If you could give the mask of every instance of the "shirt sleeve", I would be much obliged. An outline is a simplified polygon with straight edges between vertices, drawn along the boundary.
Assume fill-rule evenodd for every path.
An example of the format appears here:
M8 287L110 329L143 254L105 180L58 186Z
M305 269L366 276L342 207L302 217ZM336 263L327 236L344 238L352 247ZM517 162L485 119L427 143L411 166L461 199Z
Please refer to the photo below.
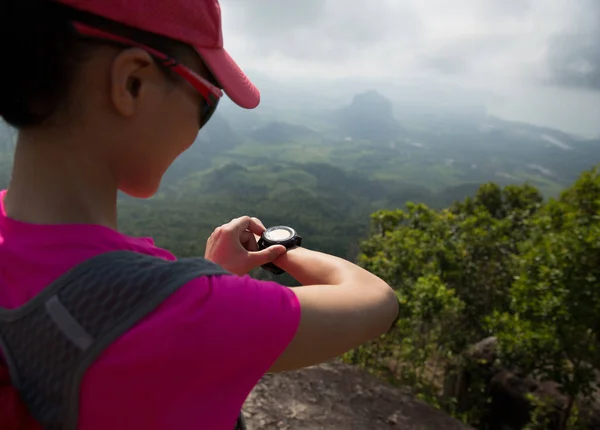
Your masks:
M248 276L242 277L226 275L197 278L189 282L172 295L156 310L109 347L87 372L82 385L81 428L97 430L108 428L119 430L135 428L156 429L161 428L196 428L225 429L232 428L244 402L250 392L290 343L297 330L301 315L299 301L292 290L276 283L256 280ZM117 423L112 415L120 417Z
M250 390L260 378L272 365L285 349L294 337L300 321L300 306L297 298L291 289L274 282L260 281L247 276L243 277L229 276L216 276L208 279L209 287L207 296L202 295L202 285L195 286L193 281L189 287L198 291L190 291L187 312L197 314L198 321L193 327L197 332L197 346L201 347L203 360L212 359L221 366L226 366L232 372L225 372L239 381L241 371L247 376L242 377ZM211 345L211 352L206 351L205 345Z
M295 335L300 321L301 311L297 297L291 289L274 282L260 281L247 276L214 276L193 281L186 285L181 298L185 297L185 303L174 303L173 310L178 308L185 327L187 344L177 346L185 350L185 354L194 370L201 373L204 388L209 387L213 396L232 406L235 416L239 413L242 405L249 393L287 347Z

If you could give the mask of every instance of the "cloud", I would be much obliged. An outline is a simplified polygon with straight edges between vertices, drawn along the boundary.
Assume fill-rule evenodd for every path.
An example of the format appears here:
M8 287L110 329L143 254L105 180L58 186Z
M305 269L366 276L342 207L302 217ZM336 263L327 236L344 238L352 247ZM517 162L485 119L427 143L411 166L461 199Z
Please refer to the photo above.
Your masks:
M301 1L291 0L225 0L221 1L223 8L235 15L237 29L252 38L269 40L270 38L280 36L296 29L313 27L314 23L322 15L325 3L320 0L305 0Z
M548 74L546 82L554 85L600 91L600 0L580 0L577 4L578 8L575 22L566 32L555 35L549 40L549 46L547 58Z
M433 70L445 75L462 75L466 73L468 69L468 62L464 55L455 56L445 52L441 52L435 55L426 55L422 56L420 63L425 69Z
M224 0L223 5L232 15L232 32L244 34L237 39L242 39L246 54L267 58L275 56L296 62L300 61L319 62L325 64L359 61L371 51L377 51L380 45L391 45L390 37L394 37L394 30L401 27L403 32L410 34L413 39L419 33L419 20L410 6L393 0L370 0L368 7L361 0L309 0L298 1L284 0Z
M534 2L531 0L506 0L502 1L494 0L481 0L471 5L479 9L479 13L489 18L494 19L506 16L510 18L517 16L523 16L532 10L534 6Z
M466 80L488 81L540 80L545 79L557 85L572 85L578 74L590 74L586 69L595 68L600 37L592 37L599 27L597 22L590 22L588 34L570 34L571 28L580 28L578 22L582 16L597 14L600 4L598 0L441 0L305 0L301 2L289 0L221 0L224 12L226 45L251 68L266 72L270 70L285 71L294 75L399 76L427 74L460 77Z
M495 34L476 34L454 38L447 41L438 42L423 54L417 54L418 66L433 70L445 75L453 75L464 76L494 72L493 68L501 68L499 62L503 61L508 57L513 57L513 61L519 61L517 49L520 38L513 34Z
M379 78L391 79L399 83L417 80L444 82L494 93L502 102L501 111L515 119L526 118L537 123L556 124L574 130L585 128L600 134L600 123L591 112L588 119L571 115L575 107L600 105L600 0L368 0L220 0L223 11L225 46L245 70L283 80L307 82L326 79L349 78L371 82Z

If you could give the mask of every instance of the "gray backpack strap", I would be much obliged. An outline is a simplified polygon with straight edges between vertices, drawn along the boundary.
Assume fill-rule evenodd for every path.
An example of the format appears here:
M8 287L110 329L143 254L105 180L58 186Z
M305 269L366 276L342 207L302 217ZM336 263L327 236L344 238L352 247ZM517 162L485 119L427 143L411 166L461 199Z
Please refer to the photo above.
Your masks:
M224 269L204 259L186 259L171 261L128 251L116 251L100 255L79 265L54 282L33 299L21 307L13 310L0 309L0 346L10 371L12 384L20 393L34 418L48 430L77 430L80 382L86 370L109 345L130 329L188 281L203 276L229 274Z

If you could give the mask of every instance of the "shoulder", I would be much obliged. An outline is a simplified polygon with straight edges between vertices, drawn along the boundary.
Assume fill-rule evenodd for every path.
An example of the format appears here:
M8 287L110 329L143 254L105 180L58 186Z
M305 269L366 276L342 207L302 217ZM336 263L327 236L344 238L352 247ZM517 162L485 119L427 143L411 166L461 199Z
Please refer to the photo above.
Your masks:
M136 398L140 404L160 401L166 411L180 417L189 416L190 411L207 422L222 422L229 419L234 420L251 390L287 347L295 335L299 323L300 313L298 302L292 290L273 282L258 281L248 276L222 275L210 275L195 278L186 283L151 314L113 344L108 352L97 361L87 376L83 399L92 415L102 418L106 409L95 411L101 404L104 409L107 401L119 408L118 404L127 404L123 399ZM107 398L106 393L113 393L116 385L122 388ZM132 413L129 408L124 414Z
M293 290L275 282L258 280L248 276L239 276L221 273L196 277L185 284L165 303L165 307L177 308L181 311L210 315L214 312L221 314L234 314L238 316L251 315L255 318L261 318L256 312L261 311L265 317L282 313L299 313L299 302ZM198 261L199 268L206 265L217 272L218 267L206 262Z
M218 356L231 348L242 347L252 351L258 348L259 361L274 361L295 335L300 322L301 313L299 301L292 290L277 283L257 280L248 276L222 275L213 275L195 278L188 282L162 304L146 327L148 333L169 333L173 342L177 342L179 346L173 345L175 349L188 349L191 354L202 352L207 359L206 346L216 355L212 358L219 360Z
M236 276L227 272L219 266L203 258L183 259L172 261L129 253L116 252L109 257L113 271L121 264L120 273L126 270L145 271L145 278L153 278L149 282L153 284L160 283L172 292L138 328L163 331L178 329L186 331L209 332L216 330L231 330L230 320L241 321L247 318L251 319L251 325L257 327L278 321L293 332L300 321L300 304L293 290L275 282L258 280L248 276ZM142 269L144 265L150 266L146 271Z
M136 337L136 343L145 342L153 344L158 335L168 339L169 347L180 351L187 350L205 351L201 345L209 344L214 351L236 344L252 341L257 342L257 337L264 337L259 341L274 344L274 354L295 335L301 315L299 302L293 290L275 282L256 280L249 276L238 276L229 274L219 266L203 258L185 259L172 261L125 251L118 251L99 256L96 264L90 262L92 270L97 269L99 273L88 272L93 279L111 279L130 278L122 284L137 291L142 286L148 294L162 296L161 300L153 302L159 305L128 333L128 337ZM99 272L108 270L108 275Z

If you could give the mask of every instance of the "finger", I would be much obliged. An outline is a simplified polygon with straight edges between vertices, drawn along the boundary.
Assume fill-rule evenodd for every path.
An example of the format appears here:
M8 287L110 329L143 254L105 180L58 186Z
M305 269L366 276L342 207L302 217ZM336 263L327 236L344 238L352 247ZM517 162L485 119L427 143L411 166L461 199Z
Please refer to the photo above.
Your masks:
M246 230L246 231L242 232L240 236L240 241L242 245L246 250L251 251L257 251L258 249L258 245L255 236L252 232Z
M246 216L235 218L229 222L220 227L229 234L236 234L239 236L246 228L243 226L248 224L250 217Z
M233 220L228 224L228 228L240 234L244 231L248 230L257 235L262 235L265 229L261 222L254 218L247 216L242 216L244 217L237 218Z
M257 224L264 230L262 231L266 230L266 228L260 219L256 218L257 217L252 217L252 220Z
M275 260L282 255L286 253L287 249L281 245L274 245L263 250L255 252L248 252L248 259L252 266L257 267L264 264L271 262Z
M250 218L250 221L248 226L247 229L253 233L259 236L263 234L266 229L262 222L256 218Z

